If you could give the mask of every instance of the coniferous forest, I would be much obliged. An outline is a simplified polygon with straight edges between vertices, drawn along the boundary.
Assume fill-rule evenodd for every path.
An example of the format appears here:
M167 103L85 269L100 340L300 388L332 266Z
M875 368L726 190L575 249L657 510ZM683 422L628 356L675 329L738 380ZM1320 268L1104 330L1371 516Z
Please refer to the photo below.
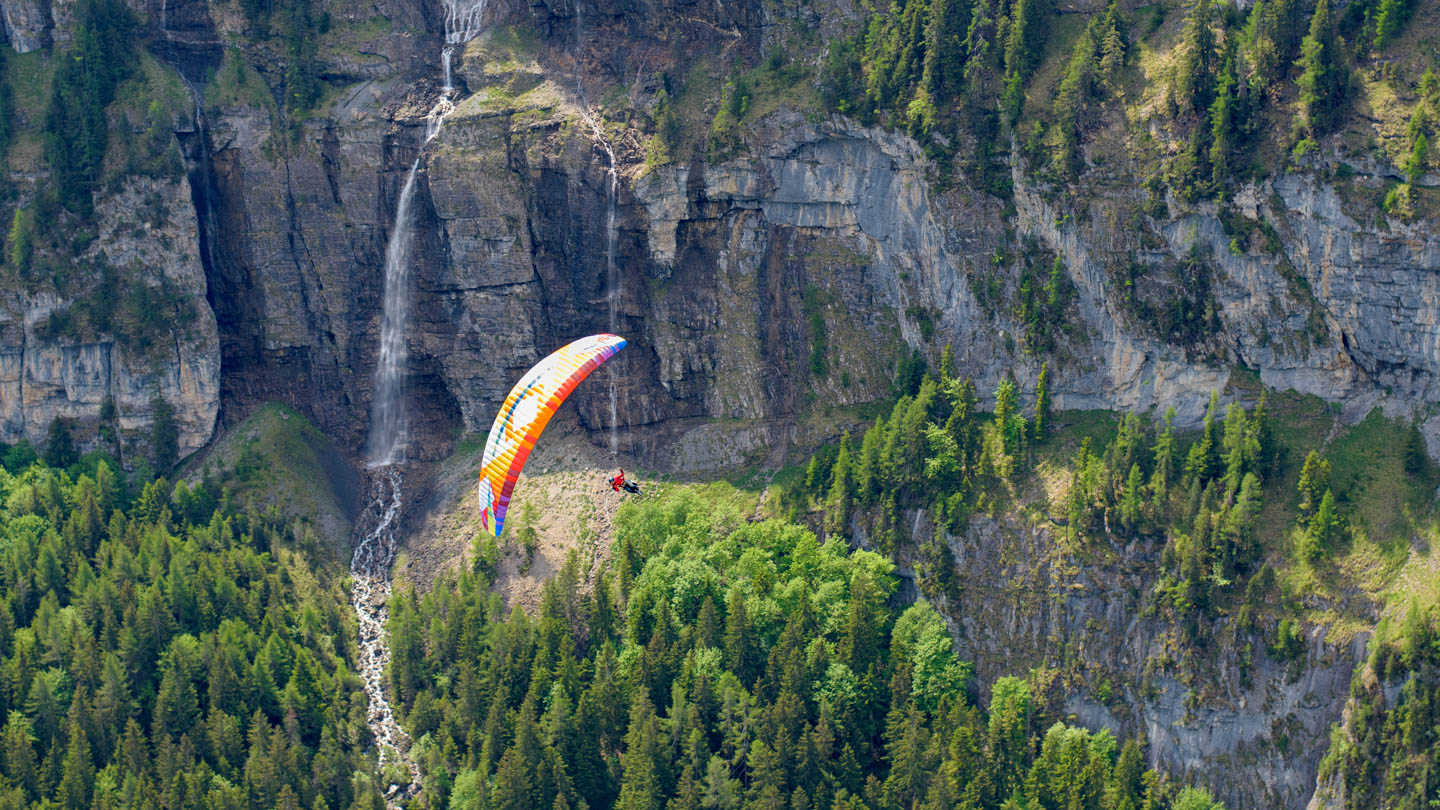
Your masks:
M970 666L955 657L947 626L927 603L898 607L894 566L885 557L832 540L822 544L810 530L785 520L748 521L725 484L624 507L612 564L587 594L578 553L545 586L537 615L507 610L488 584L483 562L424 596L400 594L391 613L392 683L433 789L455 808L608 807L657 810L827 808L1174 808L1188 810L1218 808L1205 791L1167 781L1145 768L1140 743L1072 726L1045 714L1027 677L1001 677L986 697L988 713L969 690Z
M8 808L382 808L383 803L374 764L366 755L365 696L353 669L353 619L340 591L339 568L281 515L242 509L214 483L185 484L125 477L94 455L63 470L35 461L23 445L8 452L0 484L0 710L6 718L0 736L0 806Z

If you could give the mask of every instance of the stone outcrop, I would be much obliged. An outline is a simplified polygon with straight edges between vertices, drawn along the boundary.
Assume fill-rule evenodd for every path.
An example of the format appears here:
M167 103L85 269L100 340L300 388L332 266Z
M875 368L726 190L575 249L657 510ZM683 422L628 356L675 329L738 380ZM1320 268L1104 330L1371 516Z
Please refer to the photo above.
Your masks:
M1143 610L1155 585L1159 548L1141 541L1088 553L1082 566L1046 528L977 516L963 535L941 534L956 562L958 601L940 600L943 613L956 618L952 624L962 656L975 662L983 692L1000 676L1045 667L1054 675L1048 699L1089 728L1109 728L1118 735L1142 735L1148 743L1149 764L1177 777L1205 782L1228 807L1303 807L1314 792L1316 768L1328 745L1331 725L1340 720L1357 662L1364 660L1367 633L1333 640L1325 628L1310 629L1303 658L1288 662L1273 660L1262 645L1212 644L1201 659L1176 660L1177 650L1194 649L1176 643L1177 626ZM933 531L929 520L914 521L926 540Z
M46 48L50 45L53 25L50 0L4 0L0 5L0 43L7 43L18 53L26 53Z
M220 359L216 322L206 299L206 279L197 253L195 213L184 182L132 178L121 189L102 198L97 208L98 235L81 259L123 269L129 285L144 287L143 296L124 284L103 290L79 278L65 296L53 291L13 289L0 298L0 441L12 443L23 438L41 446L53 419L73 421L81 438L95 435L108 399L114 406L114 427L122 444L122 458L149 452L154 396L163 397L175 411L181 455L202 447L211 437L220 403ZM96 332L76 310L78 303L125 296L161 308L158 331L123 322L113 332ZM120 308L119 321L144 313L127 310L118 299L103 303ZM62 336L52 325L62 320L80 324Z

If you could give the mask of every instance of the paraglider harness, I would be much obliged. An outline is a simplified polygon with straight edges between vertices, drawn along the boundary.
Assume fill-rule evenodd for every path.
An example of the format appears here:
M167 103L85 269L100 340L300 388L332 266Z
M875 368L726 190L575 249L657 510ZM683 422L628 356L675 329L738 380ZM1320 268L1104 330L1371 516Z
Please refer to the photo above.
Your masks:
M626 480L622 467L617 476L607 479L613 491L619 493L622 489L626 492L634 494L641 494L640 487L635 482Z

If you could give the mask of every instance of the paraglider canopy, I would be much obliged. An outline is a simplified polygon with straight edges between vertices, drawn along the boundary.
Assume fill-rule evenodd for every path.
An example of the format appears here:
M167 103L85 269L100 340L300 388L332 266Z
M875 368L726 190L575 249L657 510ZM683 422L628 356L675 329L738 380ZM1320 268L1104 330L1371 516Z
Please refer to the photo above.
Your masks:
M514 487L530 453L550 419L578 384L592 372L626 345L626 340L613 334L598 334L579 339L558 349L529 370L513 387L502 404L490 431L483 454L478 490L481 526L499 537Z

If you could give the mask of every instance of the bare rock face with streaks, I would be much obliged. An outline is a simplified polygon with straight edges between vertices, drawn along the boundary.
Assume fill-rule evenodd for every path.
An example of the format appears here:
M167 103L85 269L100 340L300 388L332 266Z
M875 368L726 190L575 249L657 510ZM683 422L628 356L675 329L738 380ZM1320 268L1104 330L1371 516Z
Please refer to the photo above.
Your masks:
M0 42L8 43L17 53L26 53L43 49L49 45L53 26L50 0L9 0L0 6Z
M195 213L183 182L133 178L97 206L98 234L82 258L100 270L101 279L74 278L62 289L12 289L0 301L0 441L12 443L25 438L39 447L45 441L50 424L57 419L72 423L82 435L94 433L107 416L119 439L122 458L149 450L154 398L162 397L174 411L181 455L202 447L211 437L220 403L220 355L215 319L207 300L206 278L197 252ZM97 331L95 310L104 308L115 327Z
M1048 699L1088 727L1146 737L1150 764L1171 774L1195 774L1231 807L1304 807L1314 790L1317 765L1328 746L1331 724L1339 720L1357 662L1363 661L1368 633L1333 639L1323 627L1310 630L1301 659L1276 662L1263 647L1243 653L1239 645L1213 645L1209 660L1175 660L1174 625L1144 611L1146 596L1153 588L1159 549L1139 540L1085 563L1063 552L1049 530L1006 519L994 520L981 516L961 536L940 531L956 562L959 599L939 598L943 613L957 618L952 625L961 655L976 662L982 692L1001 676L1038 668L1052 672Z

